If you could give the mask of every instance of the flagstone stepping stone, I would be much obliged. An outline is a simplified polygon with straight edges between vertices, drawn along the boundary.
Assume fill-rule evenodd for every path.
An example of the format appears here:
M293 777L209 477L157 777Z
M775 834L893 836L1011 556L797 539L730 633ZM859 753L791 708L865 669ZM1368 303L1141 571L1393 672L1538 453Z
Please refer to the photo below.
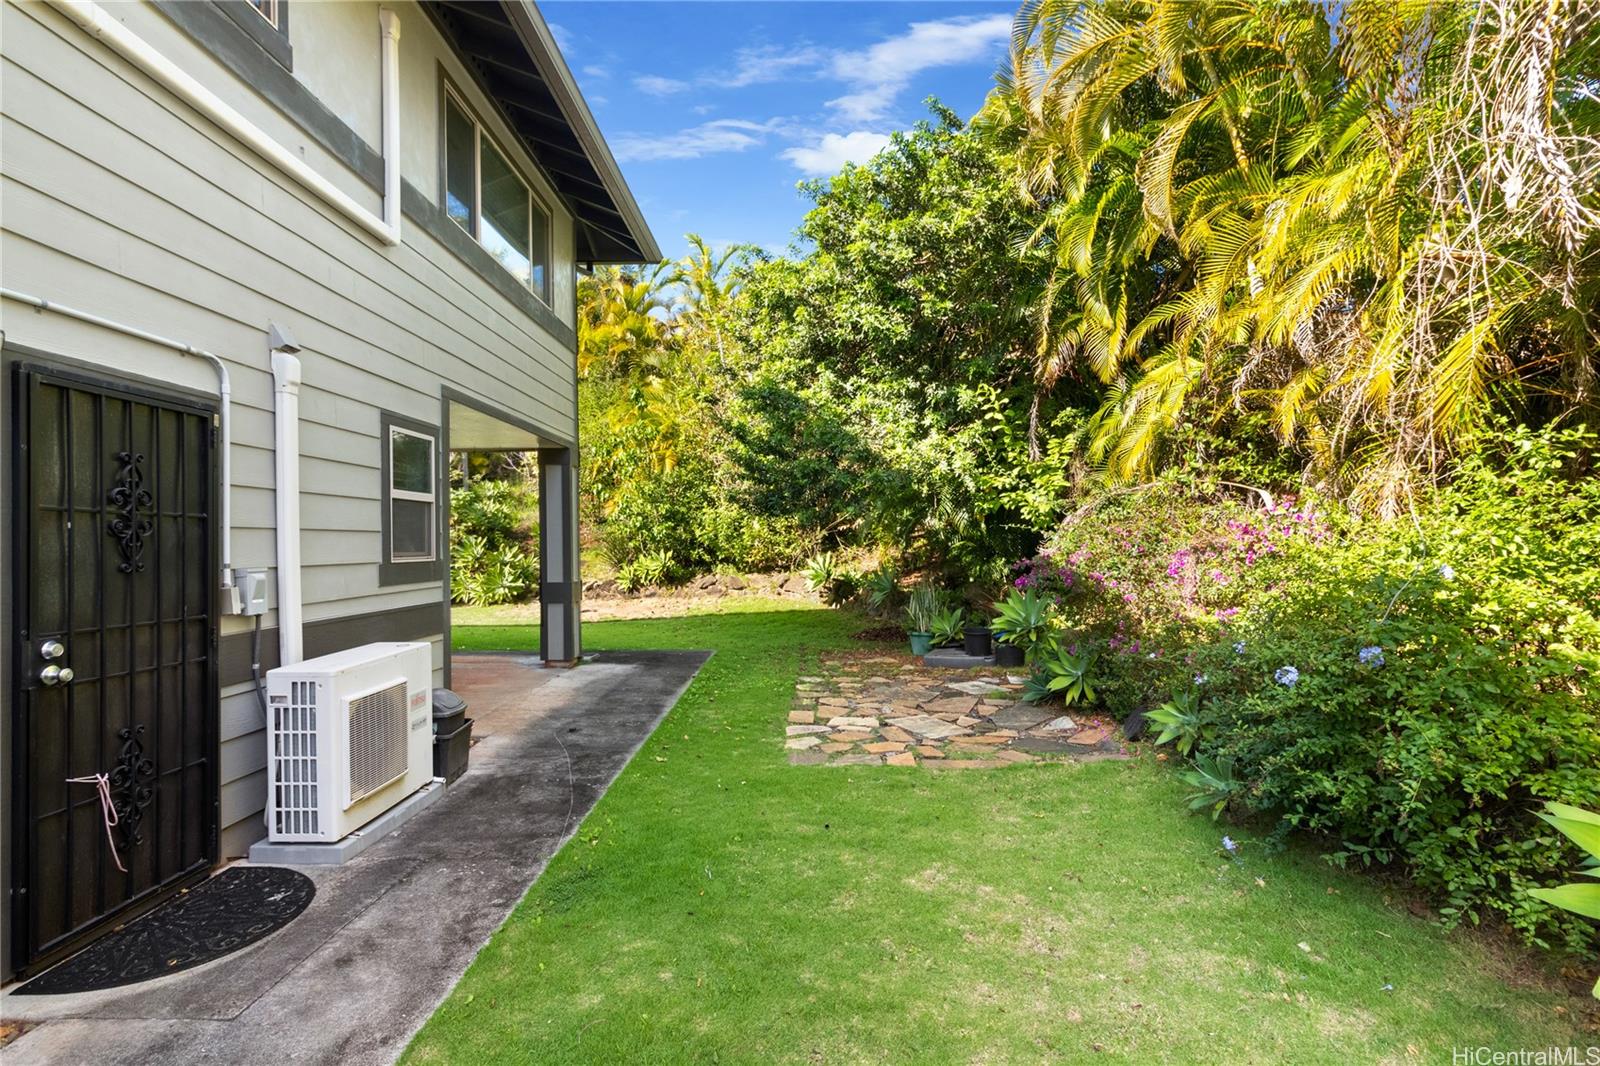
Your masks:
M963 738L960 743L978 745L1003 745L1011 738L992 733Z
M910 733L898 727L892 726L884 726L878 731L885 740L900 743L911 743L914 738Z
M820 745L818 750L831 755L850 750L856 745L849 742L828 742Z
M945 759L946 755L943 749L932 745L918 745L915 750L920 755L925 759Z
M880 724L878 718L863 716L838 716L829 719L827 725L832 728L838 729L842 728L851 729L874 729Z
M976 701L973 697L951 697L927 701L922 704L923 710L928 714L936 716L944 714L950 714L956 716L966 715L975 707Z
M985 696L997 686L998 682L980 679L947 684L946 688L959 692L976 696Z
M982 719L964 715L956 718L956 724L966 727L974 726L980 723Z
M815 721L815 712L808 710L797 710L789 713L788 718L788 722L796 724L813 724Z
M888 755L885 761L887 765L894 766L917 766L917 760L915 755L910 752L903 752L901 753Z
M1041 754L1065 754L1073 752L1073 747L1065 736L1049 737L1038 736L1029 734L1016 739L1010 743L1010 749Z
M831 757L829 764L834 766L845 765L882 765L882 756L867 754L848 754Z
M933 761L923 762L924 769L943 771L950 770L985 769L1001 768L1012 764L996 758L994 759L969 759Z
M1012 763L1034 762L1039 761L1037 756L1032 755L1019 751L1009 749L995 752L995 757Z
M1014 703L990 713L988 717L997 727L1022 732L1032 729L1051 717L1048 712L1024 703Z
M891 742L885 741L863 745L863 750L869 753L878 754L886 754L904 751L906 745L902 742Z
M819 700L818 703L820 707L831 707L848 709L851 705L849 700L838 697L827 697Z
M826 682L825 678L813 675L803 675L797 678L798 682L805 684L822 684Z
M918 715L892 720L889 724L926 739L942 739L967 735L970 731L964 728L928 715Z
M786 748L792 750L805 750L816 746L822 743L819 737L811 736L807 736L790 739L786 741Z
M1041 734L1061 734L1075 731L1080 727L1070 716L1060 716L1035 728L1033 732Z
M851 743L870 740L873 734L868 732L846 730L834 733L831 738L834 741Z
M827 733L831 731L828 726L819 724L799 724L786 726L786 736L797 736L820 733Z
M788 762L792 765L822 765L827 763L828 759L820 750L792 751L788 753Z
M1111 728L1106 726L1091 726L1080 730L1071 737L1071 745L1088 748L1096 746L1107 740L1112 734Z

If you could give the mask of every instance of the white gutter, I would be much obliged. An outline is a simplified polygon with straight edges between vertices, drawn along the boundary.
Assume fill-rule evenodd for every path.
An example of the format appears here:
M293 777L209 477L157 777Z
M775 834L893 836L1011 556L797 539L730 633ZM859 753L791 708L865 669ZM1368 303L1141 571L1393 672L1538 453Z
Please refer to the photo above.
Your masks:
M289 666L303 661L303 632L300 535L300 458L298 402L301 379L301 360L284 348L273 348L271 357L274 380L275 418L275 501L278 601L278 627L280 642L280 665Z
M220 584L224 613L235 613L238 608L233 596L234 579L230 561L232 533L231 516L231 386L227 366L220 357L203 349L84 311L6 288L0 288L0 297L36 307L205 360L211 363L218 379L219 405L219 460L221 489L219 507L221 558Z
M398 19L391 10L381 8L383 100L383 150L385 166L385 192L382 218L365 208L165 56L93 0L51 0L55 6L89 34L98 39L261 156L362 227L386 246L400 244L399 104L397 43L399 35Z

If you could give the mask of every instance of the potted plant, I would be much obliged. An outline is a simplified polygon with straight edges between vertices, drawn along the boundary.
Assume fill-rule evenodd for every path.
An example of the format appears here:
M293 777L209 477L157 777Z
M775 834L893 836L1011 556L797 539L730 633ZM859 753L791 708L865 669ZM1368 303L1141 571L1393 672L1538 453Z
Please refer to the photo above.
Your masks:
M964 613L957 607L942 607L934 616L931 627L932 644L937 647L946 647L962 644Z
M1025 591L1013 590L996 607L996 614L991 625L991 632L998 645L996 652L996 663L1000 666L1023 666L1029 652L1049 635L1052 628L1050 603L1031 588Z
M909 595L906 610L909 627L908 635L912 655L924 656L931 650L933 639L932 627L941 607L940 591L930 584L924 583L915 587Z

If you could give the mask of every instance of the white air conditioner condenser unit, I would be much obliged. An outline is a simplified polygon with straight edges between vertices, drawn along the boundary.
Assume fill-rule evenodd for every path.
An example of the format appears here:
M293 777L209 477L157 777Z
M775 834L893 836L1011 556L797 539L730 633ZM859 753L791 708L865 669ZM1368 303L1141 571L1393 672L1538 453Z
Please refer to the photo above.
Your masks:
M432 776L431 647L428 643L374 643L268 671L268 796L266 819L270 842L331 842L340 840L429 782Z

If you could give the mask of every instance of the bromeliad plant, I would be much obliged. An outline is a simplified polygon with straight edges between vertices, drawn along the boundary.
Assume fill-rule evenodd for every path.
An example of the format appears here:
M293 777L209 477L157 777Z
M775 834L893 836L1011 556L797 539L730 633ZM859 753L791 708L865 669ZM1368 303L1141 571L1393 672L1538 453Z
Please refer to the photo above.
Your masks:
M962 643L965 614L960 607L947 607L940 610L933 618L931 628L933 646L944 646Z
M1038 667L1024 688L1023 697L1026 702L1037 703L1058 695L1066 706L1094 701L1096 694L1090 676L1096 657L1093 651L1074 652L1051 643L1039 656Z
M893 610L901 594L899 572L885 563L866 575L863 579L862 584L869 610L875 614L883 614Z
M1048 639L1054 628L1054 618L1051 602L1030 586L1026 591L1013 590L995 606L996 614L990 624L995 640L1022 648L1027 653Z
M1181 755L1189 755L1197 741L1210 734L1211 729L1202 719L1200 709L1200 696L1197 690L1175 691L1172 699L1148 713L1147 720L1162 729L1156 740L1157 745L1174 742Z
M1235 776L1234 759L1229 756L1215 757L1207 755L1197 757L1192 767L1179 775L1183 781L1196 790L1188 796L1189 808L1195 812L1211 806L1213 820L1217 819L1230 800L1244 788L1244 783Z
M1538 816L1570 839L1588 854L1581 876L1600 879L1600 814L1553 801L1547 801L1544 809ZM1551 888L1529 889L1528 894L1547 903L1592 919L1600 920L1600 881L1572 883ZM1600 999L1600 979L1592 991L1595 998Z

